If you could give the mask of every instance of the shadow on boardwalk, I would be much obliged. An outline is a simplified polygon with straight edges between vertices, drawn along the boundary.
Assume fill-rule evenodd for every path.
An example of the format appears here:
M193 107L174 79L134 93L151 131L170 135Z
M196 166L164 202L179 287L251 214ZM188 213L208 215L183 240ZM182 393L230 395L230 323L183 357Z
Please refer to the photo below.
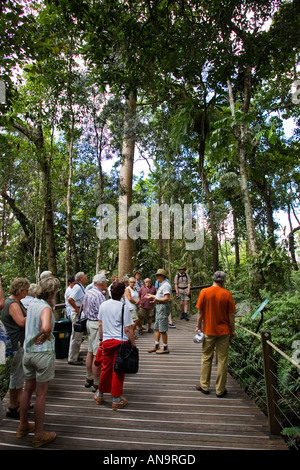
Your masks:
M281 438L270 438L266 418L263 414L229 375L227 384L228 396L222 399L217 398L214 392L215 364L212 373L212 392L208 395L203 395L194 389L199 380L201 353L201 345L192 342L197 319L193 316L190 321L176 320L176 329L169 329L169 344L170 354L160 355L150 354L146 351L153 345L154 334L144 333L137 341L140 353L140 367L138 375L126 376L123 393L129 402L126 407L117 411L111 410L111 396L105 395L105 403L100 406L94 402L91 390L84 387L85 377L85 366L69 366L66 359L56 361L56 376L50 386L47 398L45 425L45 430L53 430L57 432L57 439L43 449L77 450L144 451L194 452L202 450L288 450ZM0 450L13 450L32 449L31 445L32 435L18 440L15 435L17 421L4 418L0 430ZM87 348L83 342L83 352ZM5 398L4 406L8 403Z

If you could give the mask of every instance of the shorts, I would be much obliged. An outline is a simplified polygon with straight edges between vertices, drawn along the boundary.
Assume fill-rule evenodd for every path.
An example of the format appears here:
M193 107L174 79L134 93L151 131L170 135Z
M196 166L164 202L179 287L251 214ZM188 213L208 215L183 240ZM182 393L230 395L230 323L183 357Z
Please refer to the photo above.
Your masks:
M24 354L24 349L22 348L17 349L19 350L14 351L11 359L10 378L9 389L20 389L23 387L24 381L24 373L22 363L23 358Z
M136 309L134 310L130 310L130 311L132 318L133 321L137 321L139 318L138 314L138 310Z
M139 312L139 318L142 319L147 318L151 318L153 314L153 308L146 308L140 307Z
M36 352L32 353L24 352L23 365L25 380L31 380L36 379L36 382L41 383L47 382L51 380L55 377L55 351L46 351L42 352Z
M88 320L87 323L88 344L88 352L92 352L94 356L96 355L99 345L99 323L98 319L97 321Z
M156 330L163 333L168 331L168 317L170 312L169 310L169 306L166 304L157 304L156 307L156 314L154 328Z
M190 299L190 298L187 294L183 292L179 292L178 297L177 296L178 300L183 301L189 301Z

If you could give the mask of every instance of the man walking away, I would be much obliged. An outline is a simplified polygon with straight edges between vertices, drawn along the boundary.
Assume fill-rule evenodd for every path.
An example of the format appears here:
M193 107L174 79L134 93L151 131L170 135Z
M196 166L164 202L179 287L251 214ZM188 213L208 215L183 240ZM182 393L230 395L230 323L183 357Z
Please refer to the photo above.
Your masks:
M213 286L204 289L200 292L196 306L198 310L198 321L196 331L201 330L204 334L204 340L202 350L201 372L200 385L195 386L197 390L205 394L209 393L212 363L215 348L216 350L217 359L218 365L216 383L216 394L218 398L224 397L227 393L226 386L228 363L228 356L230 340L235 337L235 305L232 295L228 290L224 289L226 278L226 274L221 271L216 271L213 276Z

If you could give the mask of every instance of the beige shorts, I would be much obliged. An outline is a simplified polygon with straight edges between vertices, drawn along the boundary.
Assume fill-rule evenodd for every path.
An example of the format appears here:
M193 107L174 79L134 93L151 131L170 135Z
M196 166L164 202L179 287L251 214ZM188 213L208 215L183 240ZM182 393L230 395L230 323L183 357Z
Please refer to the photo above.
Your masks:
M88 320L87 323L88 344L88 352L92 352L94 356L96 355L99 345L99 322L97 321Z
M140 319L148 318L153 316L154 309L152 308L146 308L140 307L139 312L138 314Z
M42 383L47 382L51 380L55 377L55 351L46 351L42 352L36 352L32 353L24 352L23 365L25 380L31 380L36 379L36 382Z
M136 309L134 310L130 310L131 316L132 316L132 320L135 321L139 319L138 312L138 310Z

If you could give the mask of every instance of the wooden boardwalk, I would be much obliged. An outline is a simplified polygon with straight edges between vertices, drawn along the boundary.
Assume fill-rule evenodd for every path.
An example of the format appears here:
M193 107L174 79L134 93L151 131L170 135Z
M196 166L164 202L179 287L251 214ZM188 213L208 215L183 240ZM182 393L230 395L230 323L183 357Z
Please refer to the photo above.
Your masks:
M85 366L69 366L66 359L56 361L56 376L50 386L47 398L45 429L57 431L57 440L43 448L58 450L164 451L177 452L208 450L288 450L281 438L270 438L268 434L267 419L233 379L229 375L227 384L228 394L226 398L220 399L215 396L213 385L217 367L213 366L212 383L212 392L208 395L203 395L194 389L199 380L201 353L201 345L192 342L196 321L195 315L190 321L176 320L176 329L169 329L169 343L170 355L160 355L150 354L146 351L153 345L154 335L146 333L137 340L140 353L140 369L138 375L126 376L123 393L129 402L126 407L117 411L111 410L111 397L105 394L105 403L100 406L94 402L91 390L84 387L85 377ZM15 436L17 422L4 417L0 430L0 450L17 450L32 449L30 435L18 440ZM83 342L83 351L86 346Z

